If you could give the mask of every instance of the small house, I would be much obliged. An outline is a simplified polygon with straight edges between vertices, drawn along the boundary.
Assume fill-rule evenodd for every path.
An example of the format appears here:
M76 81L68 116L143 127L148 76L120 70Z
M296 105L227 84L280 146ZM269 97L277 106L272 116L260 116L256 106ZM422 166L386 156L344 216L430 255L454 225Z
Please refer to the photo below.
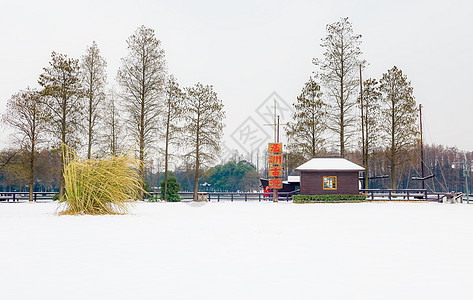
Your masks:
M314 195L337 194L347 194L354 195L359 194L359 172L364 171L364 168L344 158L313 158L295 169L300 172L300 195Z

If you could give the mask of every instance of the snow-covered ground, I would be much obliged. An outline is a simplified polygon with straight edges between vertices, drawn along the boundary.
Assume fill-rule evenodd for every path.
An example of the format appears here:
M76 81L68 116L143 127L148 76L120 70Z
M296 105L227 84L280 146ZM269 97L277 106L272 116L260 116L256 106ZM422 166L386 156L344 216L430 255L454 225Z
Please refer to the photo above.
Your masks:
M473 299L473 205L426 203L303 204L261 202L225 202L221 203L137 203L127 216L56 216L57 203L0 203L0 299Z

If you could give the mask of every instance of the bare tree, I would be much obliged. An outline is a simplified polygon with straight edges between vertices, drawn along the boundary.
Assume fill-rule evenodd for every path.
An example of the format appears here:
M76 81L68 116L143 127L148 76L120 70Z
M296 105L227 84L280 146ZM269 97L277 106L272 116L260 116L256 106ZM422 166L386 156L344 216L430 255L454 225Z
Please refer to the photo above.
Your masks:
M199 172L201 165L214 160L216 155L220 149L220 144L223 132L225 113L223 110L223 103L218 97L212 86L207 85L205 86L199 83L190 88L186 88L187 95L186 102L184 107L186 124L185 127L186 135L185 139L192 150L186 155L194 160L195 164L194 189L194 201L198 201L198 192Z
M419 131L417 127L418 108L413 96L413 89L410 82L400 69L395 66L384 74L380 82L380 90L382 94L381 103L382 101L382 118L381 127L389 145L386 152L387 156L390 161L391 181L391 187L396 189L396 168L404 163L413 155L408 155L418 144Z
M121 150L123 146L123 126L122 122L120 106L118 104L118 96L114 89L111 89L107 94L104 104L103 110L104 110L103 118L102 122L102 135L101 133L104 148L102 152L108 153L114 156L117 156Z
M357 35L353 33L352 25L347 18L341 18L340 21L327 25L327 36L322 39L321 45L325 50L323 59L314 59L313 62L320 70L320 77L329 100L330 111L331 120L329 128L339 136L340 155L344 157L346 153L346 147L353 133L353 127L355 124L355 117L353 109L356 104L356 89L358 85L357 71L360 64L360 56L362 53L360 49L361 39L361 35Z
M320 85L316 82L314 78L310 77L308 82L304 86L301 93L297 98L297 102L293 104L294 108L293 122L290 122L286 130L289 141L288 149L294 151L299 152L307 159L314 157L322 151L324 140L323 136L326 126L325 124L327 115L326 110L326 104L321 100L322 94L320 91Z
M0 150L0 171L16 161L18 156L21 154L22 150L21 148L14 148L12 149L6 149ZM5 119L4 122L6 123Z
M42 140L41 138L44 128L45 121L47 116L46 110L41 100L41 97L38 91L28 88L25 90L13 95L7 102L7 110L3 116L3 120L16 131L17 136L16 137L20 147L22 149L26 152L27 159L28 161L27 174L29 189L29 201L33 201L34 179L35 170L36 154L39 145Z
M127 41L129 53L125 58L122 58L122 65L118 72L118 81L123 89L123 96L128 116L128 126L138 146L140 164L139 169L139 180L144 185L144 165L147 151L153 147L157 134L157 126L159 122L158 118L160 113L160 97L163 91L165 74L165 61L164 50L161 49L161 43L156 37L153 29L147 28L141 25ZM143 199L142 191L139 198Z
M62 153L60 182L59 186L60 194L61 198L64 191L64 176L63 178L65 146L73 146L79 142L79 136L78 131L81 125L83 107L81 101L83 94L80 78L80 73L79 60L70 58L65 55L52 52L50 66L43 68L44 73L40 75L38 82L44 88L40 92L44 99L49 115L48 121L50 131L58 143Z
M368 190L369 164L369 159L372 153L373 153L381 138L379 129L380 123L380 114L381 112L379 107L380 103L381 94L379 91L379 83L374 79L368 79L363 82L363 92L360 103L363 113L364 136L363 141L364 144L362 148L364 152L363 154L366 169L365 174L365 184L364 188Z
M167 197L168 179L168 171L169 149L169 144L174 142L178 134L181 130L177 122L182 118L182 103L185 99L185 95L180 88L175 78L171 74L167 80L165 90L165 101L164 105L165 109L164 113L165 117L164 122L164 132L162 132L163 137L165 141L165 160L164 191L164 196Z
M95 41L87 48L86 53L82 58L81 65L81 69L82 83L86 97L88 101L86 106L87 122L86 130L88 139L87 158L91 159L93 143L97 140L96 131L99 114L99 104L104 101L105 96L106 74L105 69L107 64L104 58L100 55L100 51Z

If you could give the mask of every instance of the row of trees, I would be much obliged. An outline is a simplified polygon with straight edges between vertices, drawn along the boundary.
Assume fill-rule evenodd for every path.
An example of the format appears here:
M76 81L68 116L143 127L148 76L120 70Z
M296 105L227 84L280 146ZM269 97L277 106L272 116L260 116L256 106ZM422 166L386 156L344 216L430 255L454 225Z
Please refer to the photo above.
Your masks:
M253 191L258 190L260 175L254 165L243 159L236 161L231 161L208 168L202 168L199 173L199 186L209 190L216 191ZM28 153L21 151L9 149L0 151L0 192L9 191L27 191L29 182L28 173ZM59 151L43 149L37 152L34 177L35 178L33 191L56 191L59 187L60 155ZM162 185L161 191L163 195L165 190L164 183L165 177L173 178L177 178L184 191L192 191L195 186L195 170L192 164L181 164L172 172L165 173L159 170L148 170L145 181L145 185L148 191L152 191L149 187Z
M186 160L191 161L195 167L195 184L194 197L197 198L198 177L201 166L213 160L219 150L223 131L225 114L222 101L218 97L212 86L198 83L191 87L181 89L175 78L167 72L164 50L153 29L141 26L127 39L128 53L121 61L121 66L117 74L117 81L120 87L119 91L107 90L106 60L101 55L97 45L94 41L81 59L73 59L64 54L53 52L49 66L44 68L38 80L40 90L28 88L15 94L9 99L3 120L16 131L16 144L22 152L27 153L28 161L27 175L30 189L30 200L34 199L32 195L37 157L39 147L51 147L61 153L60 165L61 175L66 161L65 148L70 147L79 151L85 150L87 157L110 155L119 155L120 151L133 148L139 161L139 180L143 185L146 165L150 160L151 153L161 151L160 145L164 144L165 175L167 172L171 145L179 145L178 149ZM62 174L59 178L59 193L63 194L64 180ZM167 189L167 175L164 188Z
M425 181L425 187L431 191L465 191L465 180L462 167L452 168L452 162L471 161L473 158L473 152L465 152L453 147L446 147L439 145L425 145L424 152L425 175L436 175ZM207 189L211 191L253 191L258 189L259 183L258 178L267 176L264 170L257 170L247 157L237 156L236 160L202 170L199 174L200 179L199 184L201 189ZM27 191L28 177L27 179L28 158L25 152L6 149L0 152L0 192L7 191ZM34 191L55 191L59 185L59 179L60 157L59 152L43 149L37 153L37 162L34 176L35 180ZM421 176L420 164L416 163L420 160L419 152L411 152L410 162L405 168L399 170L396 188L422 188L421 182L411 178ZM390 162L383 150L379 149L372 152L369 163L370 175L390 175ZM192 164L183 164L177 165L172 175L176 177L183 190L191 192L194 188L195 169ZM164 173L158 170L148 170L146 178L150 185L157 186L162 180L164 184ZM379 179L370 179L370 188L391 188L391 178L381 178ZM347 152L347 158L361 164L361 151ZM291 153L287 153L288 158L295 158ZM469 185L472 191L473 185L470 180ZM164 185L161 190L164 192Z
M321 45L324 50L323 58L312 60L317 69L304 86L294 105L295 114L286 131L289 140L288 147L291 162L297 164L312 157L331 153L333 148L338 148L338 154L343 157L356 149L349 146L357 141L361 147L362 163L368 170L370 157L376 152L384 152L390 163L391 187L396 188L396 179L402 169L410 163L408 154L418 147L419 130L417 125L418 109L413 94L413 87L405 74L395 66L382 75L379 80L370 78L361 83L362 70L367 64L361 57L361 35L354 34L352 25L347 18L342 18L340 21L327 25L327 36L322 39ZM368 179L364 188L368 188ZM364 176L368 177L369 169Z

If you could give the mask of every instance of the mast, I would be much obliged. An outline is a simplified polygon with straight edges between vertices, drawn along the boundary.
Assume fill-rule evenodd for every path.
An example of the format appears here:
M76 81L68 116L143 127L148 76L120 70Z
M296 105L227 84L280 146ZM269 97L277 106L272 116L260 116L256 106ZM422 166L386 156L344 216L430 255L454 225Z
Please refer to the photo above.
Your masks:
M365 128L364 115L363 95L362 82L362 68L360 63L359 67L360 75L360 93L361 115L361 122L362 144L362 163L365 168L363 183L363 187L366 189L368 188L368 176L367 155L367 144L365 148L365 139L364 126ZM367 136L366 139L367 141ZM366 149L366 154L365 152Z
M274 126L274 143L279 143L279 127L280 125L284 126L289 124L280 124L279 114L278 116L277 113L277 103L275 99L274 101L274 123L272 124L264 124L264 126ZM273 189L273 200L274 202L278 202L278 189L274 188ZM281 164L281 169L282 167L282 162ZM268 177L269 179L269 175L268 173Z
M423 138L422 119L422 106L423 105L419 104L420 123L420 147L421 165L421 177L424 178L424 155L423 142ZM422 189L425 189L425 183L423 179L422 182Z
M274 128L274 140L277 144L278 141L278 138L277 133L278 127L276 127L277 110L277 106L276 99L274 99L274 123L273 123L275 127Z
M279 116L277 116L277 106L276 99L274 99L274 125L275 143L278 143L279 141ZM278 198L279 198L278 194L278 190L277 188L273 188L273 202L278 202Z
M278 122L276 123L277 125L276 124L277 128L277 130L276 137L277 135L276 142L277 143L279 143L279 115L278 118Z

